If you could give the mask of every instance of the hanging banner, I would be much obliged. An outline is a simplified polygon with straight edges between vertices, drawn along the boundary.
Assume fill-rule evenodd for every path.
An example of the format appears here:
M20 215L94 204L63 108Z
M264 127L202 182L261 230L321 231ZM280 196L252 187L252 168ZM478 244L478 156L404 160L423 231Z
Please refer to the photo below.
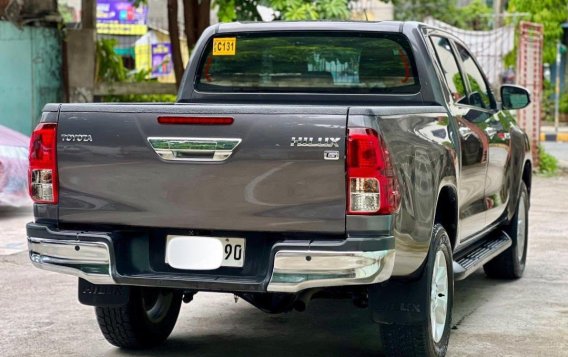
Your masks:
M166 76L171 74L173 70L173 67L171 51L171 43L162 43L151 44L151 57L152 69L151 74L153 77Z
M146 6L135 7L131 2L123 0L97 0L97 33L120 35L143 35L148 31L146 26L148 11Z

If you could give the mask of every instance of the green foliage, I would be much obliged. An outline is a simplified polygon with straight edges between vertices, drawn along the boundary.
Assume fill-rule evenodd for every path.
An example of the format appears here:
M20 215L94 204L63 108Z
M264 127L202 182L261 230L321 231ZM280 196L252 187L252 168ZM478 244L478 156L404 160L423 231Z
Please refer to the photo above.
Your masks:
M60 4L58 7L59 14L60 14L64 23L69 23L73 22L73 15L69 6Z
M482 31L483 30L490 30L490 21L492 13L492 9L488 7L485 1L481 0L474 0L466 6L462 8L457 8L457 15L451 24L457 27L465 29Z
M457 93L458 93L461 95L466 95L465 85L462 79L462 77L460 73L458 72L457 74L456 72L452 78L453 83Z
M541 118L545 121L554 121L554 87L549 80L543 80L543 94L541 102L543 114L543 118Z
M559 112L562 113L568 114L568 93L565 93L561 95L560 99L559 108Z
M350 14L347 0L329 0L323 1L319 0L321 1L316 1L316 8L319 14L318 19L345 19L349 18Z
M547 153L542 146L539 145L538 149L539 161L539 170L538 168L539 173L544 175L551 176L556 174L558 169L558 160L553 156Z
M268 5L272 7L275 10L280 12L280 18L283 20L288 20L292 21L299 20L310 20L333 19L347 19L350 14L347 0L277 0L268 0Z
M395 20L406 20L423 21L426 17L431 16L437 19L451 24L455 20L457 12L456 5L456 0L393 0Z
M484 105L489 106L490 104L490 100L487 92L484 90L473 76L467 73L468 82L469 81L472 93L479 93L480 99ZM466 91L460 73L456 73L452 79L457 92L458 93L465 95Z
M212 5L218 7L218 11L217 14L220 22L243 21L259 21L261 18L256 8L259 3L259 0L213 0Z
M145 70L136 72L130 72L124 67L121 56L114 52L114 48L118 42L114 39L102 39L97 41L96 46L97 65L96 72L96 78L97 82L134 82L138 83L147 81L149 71ZM102 97L103 101L108 102L175 102L177 96L173 95L108 95Z
M125 81L127 77L127 71L123 64L122 58L114 52L114 48L117 44L117 39L102 39L97 41L96 46L96 62L97 66L96 71L96 78L97 82L116 82Z
M525 20L543 24L544 26L544 62L554 63L556 55L556 44L563 34L563 30L560 25L568 20L568 0L510 0L508 6L509 13L527 13Z
M102 99L105 102L126 102L128 103L145 102L175 103L176 99L176 95L164 94L144 95L136 94L134 95L111 95L103 96Z
M458 8L456 5L457 0L392 0L395 7L395 19L400 20L406 20L423 21L426 17L430 16L454 26L465 29L474 30L489 30L492 9L486 5L485 0L474 0L465 7Z
M308 20L331 19L347 19L350 14L348 6L348 0L214 0L214 4L218 7L218 17L221 22L240 21L253 21L260 20L260 16L255 7L260 4L271 8L280 13L279 19L284 20Z

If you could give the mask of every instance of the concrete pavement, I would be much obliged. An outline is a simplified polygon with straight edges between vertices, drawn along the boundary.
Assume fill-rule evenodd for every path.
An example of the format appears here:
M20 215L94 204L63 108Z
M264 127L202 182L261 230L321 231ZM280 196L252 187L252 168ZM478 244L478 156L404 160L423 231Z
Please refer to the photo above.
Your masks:
M25 252L0 256L0 356L163 356L374 356L380 353L376 326L369 321L367 311L354 308L349 301L315 300L304 313L293 312L281 315L266 315L241 300L236 305L231 294L198 293L192 303L183 306L178 323L169 341L161 347L150 351L127 352L117 349L107 343L99 332L92 308L80 305L76 298L76 278L38 270L32 267ZM528 264L525 277L517 281L498 281L487 279L481 271L456 284L453 328L448 356L568 356L568 219L568 175L554 178L535 178L532 199ZM29 219L25 211L0 220L1 244L20 243L25 239L23 223Z
M541 142L541 144L544 148L546 152L552 155L557 158L559 166L564 170L568 170L568 143L562 142Z
M22 228L27 222L31 221L32 209L31 207L24 207L15 209L4 207L0 207L0 256L17 253L27 249L27 243L25 239L21 239Z

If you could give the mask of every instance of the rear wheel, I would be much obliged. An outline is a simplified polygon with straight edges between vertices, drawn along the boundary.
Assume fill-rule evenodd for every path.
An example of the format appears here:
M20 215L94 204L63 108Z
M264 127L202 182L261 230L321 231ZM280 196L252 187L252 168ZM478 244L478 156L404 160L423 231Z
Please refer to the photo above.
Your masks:
M526 263L528 240L528 221L529 199L528 191L526 185L522 181L519 198L515 214L509 224L502 229L512 238L512 246L483 266L487 277L502 279L517 279L523 276Z
M433 230L432 241L427 263L425 267L426 281L421 291L415 291L429 302L426 306L427 312L427 320L409 325L395 324L381 324L381 337L384 351L387 356L444 356L447 350L449 339L453 301L453 284L452 255L451 244L446 231L441 225L436 224Z
M124 348L143 348L156 346L165 341L173 329L177 320L182 300L182 292L173 290L154 288L132 287L129 303L119 307L95 307L97 320L102 333L107 341L116 346Z

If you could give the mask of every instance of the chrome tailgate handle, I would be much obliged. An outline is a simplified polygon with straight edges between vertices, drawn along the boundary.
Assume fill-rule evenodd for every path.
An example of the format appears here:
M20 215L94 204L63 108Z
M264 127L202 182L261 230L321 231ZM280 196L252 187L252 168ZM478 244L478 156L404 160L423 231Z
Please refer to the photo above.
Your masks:
M217 162L224 161L230 157L237 146L241 143L242 139L238 138L203 138L181 137L148 137L148 141L154 150L162 159L170 161L189 161L212 162Z

